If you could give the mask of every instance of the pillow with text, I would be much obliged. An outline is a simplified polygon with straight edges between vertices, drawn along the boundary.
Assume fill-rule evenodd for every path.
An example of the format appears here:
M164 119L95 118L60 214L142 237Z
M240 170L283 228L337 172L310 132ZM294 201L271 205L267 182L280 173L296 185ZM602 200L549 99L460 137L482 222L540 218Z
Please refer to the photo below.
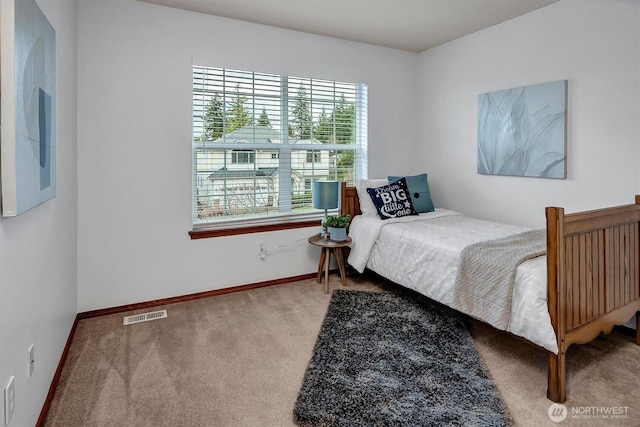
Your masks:
M419 214L414 207L410 197L405 179L402 178L387 185L375 188L366 188L377 211L379 216L383 220Z

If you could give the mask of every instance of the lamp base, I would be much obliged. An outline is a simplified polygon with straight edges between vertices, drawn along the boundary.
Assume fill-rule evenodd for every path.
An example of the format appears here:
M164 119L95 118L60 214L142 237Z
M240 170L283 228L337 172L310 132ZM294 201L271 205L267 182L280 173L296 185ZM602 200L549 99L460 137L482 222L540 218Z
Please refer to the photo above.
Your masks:
M327 216L327 209L325 209L325 213L323 219L322 217L321 224L322 230L319 234L323 239L327 240L329 237L329 233L327 228L324 224L326 220Z
M319 236L326 240L329 239L329 233L326 227L323 226L323 230L319 233Z

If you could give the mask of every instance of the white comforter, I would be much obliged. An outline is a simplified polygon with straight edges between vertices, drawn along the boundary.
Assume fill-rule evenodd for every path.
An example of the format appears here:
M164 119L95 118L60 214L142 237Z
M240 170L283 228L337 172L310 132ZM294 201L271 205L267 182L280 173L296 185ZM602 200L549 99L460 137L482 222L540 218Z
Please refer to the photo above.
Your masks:
M503 224L470 218L450 210L438 209L434 212L388 220L372 216L356 216L350 226L350 236L353 240L348 263L361 273L366 267L395 282L451 307L495 326L491 313L475 312L472 304L453 297L456 275L462 249L467 246L480 241L497 239L529 230L525 227ZM522 263L517 270L512 298L510 319L506 330L557 354L558 348L548 311L546 293L546 257L542 256Z

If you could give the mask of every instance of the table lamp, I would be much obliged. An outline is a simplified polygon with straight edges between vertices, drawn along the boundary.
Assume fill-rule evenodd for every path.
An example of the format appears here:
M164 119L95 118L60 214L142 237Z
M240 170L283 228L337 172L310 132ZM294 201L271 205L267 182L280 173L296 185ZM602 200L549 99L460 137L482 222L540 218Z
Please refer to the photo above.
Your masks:
M323 231L321 234L323 237L327 237L327 229L324 224L327 216L327 209L334 209L338 208L339 200L338 194L339 190L339 181L314 181L313 186L313 207L317 209L324 209L324 217L322 221Z

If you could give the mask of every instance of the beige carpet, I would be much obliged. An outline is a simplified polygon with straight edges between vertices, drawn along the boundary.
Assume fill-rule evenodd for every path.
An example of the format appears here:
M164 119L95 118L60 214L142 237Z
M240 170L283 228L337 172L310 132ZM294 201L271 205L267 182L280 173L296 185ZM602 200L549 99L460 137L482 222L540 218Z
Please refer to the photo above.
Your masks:
M169 310L167 318L122 327L122 317L133 312L80 321L66 364L46 421L46 426L261 426L292 426L292 409L330 298L313 279L160 307ZM569 354L568 417L561 425L640 425L640 347L635 346L631 337L615 332L590 344L572 347ZM547 412L551 402L546 399L546 353L513 337L471 320L470 327L477 347L519 426L558 425L550 421ZM377 279L350 274L348 280L350 289L397 291L398 287ZM613 410L626 413L615 419L592 413ZM331 289L339 288L339 277L331 275Z

